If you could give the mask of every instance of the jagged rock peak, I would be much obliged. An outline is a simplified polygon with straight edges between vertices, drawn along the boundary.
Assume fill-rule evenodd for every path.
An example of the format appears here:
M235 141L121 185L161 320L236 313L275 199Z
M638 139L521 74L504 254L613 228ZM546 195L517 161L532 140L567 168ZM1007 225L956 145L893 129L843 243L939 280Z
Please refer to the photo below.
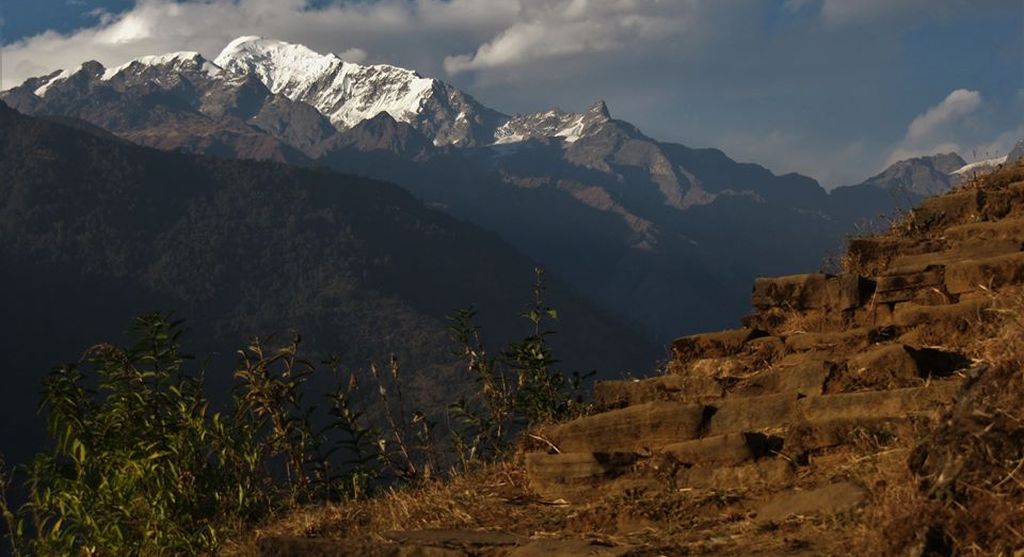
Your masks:
M1020 160L1024 159L1024 139L1019 139L1014 146L1010 151L1007 156L1006 163L1014 163Z
M102 78L106 80L111 79L124 71L132 68L165 67L178 71L200 70L211 76L219 75L222 71L219 67L202 56L199 52L191 51L181 51L158 55L154 55L139 57L119 66L105 70Z
M573 143L593 133L612 119L604 100L598 100L583 113L565 112L557 108L543 112L515 116L499 127L495 134L495 144L512 143L541 138L560 138L567 143Z
M432 148L430 140L408 123L400 122L394 119L389 113L382 111L372 118L363 121L350 129L343 132L332 141L332 148L348 148L363 152L380 150L403 154L414 157L425 154Z
M966 161L955 152L951 152L907 159L895 162L880 173L866 180L863 184L872 186L891 191L901 191L926 196L934 195L943 193L951 188L954 182L953 174L965 165Z
M602 117L606 119L610 119L611 117L607 105L603 99L599 99L588 109L587 114Z
M151 70L173 74L202 73L209 77L215 77L221 74L223 70L196 51L180 51L158 55L151 55L139 57L117 66L108 68L99 62L92 60L82 63L78 67L53 72L45 76L30 79L25 82L36 96L45 97L54 85L76 76L82 76L86 79L97 78L104 81L110 81L129 73L138 74Z

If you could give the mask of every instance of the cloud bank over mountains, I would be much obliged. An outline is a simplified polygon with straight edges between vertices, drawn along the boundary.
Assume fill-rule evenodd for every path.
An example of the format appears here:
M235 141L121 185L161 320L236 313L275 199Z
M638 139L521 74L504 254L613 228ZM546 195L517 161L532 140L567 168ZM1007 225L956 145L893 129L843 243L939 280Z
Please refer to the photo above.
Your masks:
M1024 48L1019 29L1024 7L1012 0L870 0L855 3L842 0L790 0L772 4L752 0L205 0L139 0L129 10L116 13L93 11L80 29L26 36L4 46L3 88L9 88L29 77L75 66L91 58L113 67L139 55L194 49L212 58L226 42L244 33L301 43L360 63L390 63L449 80L494 107L510 112L530 112L555 106L580 111L597 98L606 98L615 113L662 139L734 149L737 157L764 163L780 172L797 171L815 176L828 185L855 182L882 167L896 153L913 153L948 144L969 150L1001 143L993 138L1015 133L1020 121L1016 97L1024 96L1019 61ZM982 54L969 49L982 31L999 41L1000 52ZM947 52L935 52L930 34L958 26L961 31L942 37ZM984 73L962 69L964 65L978 65L981 58L991 69ZM959 56L957 49L965 51L962 58L937 61L939 56Z

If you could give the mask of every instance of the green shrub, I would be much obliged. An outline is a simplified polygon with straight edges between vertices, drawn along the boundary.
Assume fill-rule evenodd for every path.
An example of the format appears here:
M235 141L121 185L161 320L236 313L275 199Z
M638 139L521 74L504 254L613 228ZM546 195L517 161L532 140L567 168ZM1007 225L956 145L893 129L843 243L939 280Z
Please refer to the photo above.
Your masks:
M510 343L497 357L489 356L482 341L479 328L475 323L476 311L472 308L461 310L451 317L451 331L467 370L478 384L476 401L460 400L448 406L454 421L453 434L454 452L464 469L479 461L493 460L504 456L518 433L546 423L561 421L587 412L580 393L585 376L575 373L567 375L555 367L558 363L547 340L554 333L549 327L549 321L558 320L557 311L545 305L543 271L537 268L532 302L522 316L530 325L530 334L520 341Z
M579 375L570 380L553 368L557 362L547 342L547 322L558 314L544 305L542 274L538 269L533 302L524 315L531 327L530 335L490 358L482 345L472 309L454 315L452 331L467 369L479 383L477 395L450 405L449 431L435 432L436 424L424 411L409 412L403 399L401 369L393 357L384 371L370 364L383 428L371 428L359 404L369 400L353 370L324 397L326 408L304 400L308 379L324 367L341 376L336 358L317 366L299 357L299 337L273 350L255 338L238 354L233 395L224 411L213 411L206 395L203 371L181 350L181 324L160 313L138 317L132 332L135 342L127 349L103 343L88 350L80 363L56 368L45 381L42 405L54 445L23 468L29 502L13 511L2 496L12 479L0 462L0 510L16 555L155 556L211 553L227 538L279 511L300 505L369 495L378 486L431 479L439 467L458 463L465 467L504 456L518 430L580 413ZM433 442L441 434L453 440L453 454L436 455Z
M26 469L29 500L17 515L3 505L18 552L33 555L192 555L218 547L225 535L262 518L280 507L355 490L352 476L327 473L326 431L315 434L301 401L301 386L314 368L297 358L298 340L268 355L258 340L239 354L238 383L230 413L212 412L204 391L203 376L180 350L180 324L158 314L137 319L134 345L126 349L104 344L88 349L81 364L58 368L46 379L42 404L54 444L51 451L38 455ZM348 432L340 447L349 446L363 430L338 422L336 428ZM349 403L343 394L333 394L339 415Z

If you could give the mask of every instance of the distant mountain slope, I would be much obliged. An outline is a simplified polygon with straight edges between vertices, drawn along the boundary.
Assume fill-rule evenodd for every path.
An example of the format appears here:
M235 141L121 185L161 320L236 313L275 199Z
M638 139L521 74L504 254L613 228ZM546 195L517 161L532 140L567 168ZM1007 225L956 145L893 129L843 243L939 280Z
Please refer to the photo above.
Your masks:
M426 404L471 379L453 374L444 316L473 303L480 308L485 336L499 342L526 333L518 316L530 298L533 262L490 233L428 208L399 187L377 181L273 163L206 158L147 149L47 121L23 116L0 103L0 301L6 315L0 326L0 364L7 374L0 400L0 446L11 447L10 436L33 417L31 409L42 376L51 365L74 360L89 343L118 337L136 313L160 308L188 318L193 341L202 351L230 359L248 335L302 333L311 356L338 353L345 366L362 366L395 352L405 365L411 394ZM550 302L560 310L560 333L554 340L567 367L612 375L649 366L659 351L613 319L589 306L556 279L549 284ZM230 378L217 376L210 381L221 385Z
M862 185L875 187L894 192L900 192L924 197L943 193L950 189L958 177L953 173L968 163L957 154L952 152L930 156L913 158L894 163L877 175L866 180Z
M301 46L252 36L233 40L212 62L195 53L176 53L142 58L111 70L90 62L74 70L34 79L0 95L23 113L80 118L129 140L154 147L238 158L269 159L309 166L318 165L396 182L433 206L495 232L578 288L587 298L662 343L681 332L726 326L748 310L744 293L754 276L817 270L826 254L839 252L844 235L858 223L949 187L949 161L913 161L893 167L867 183L828 194L814 179L794 174L779 176L758 165L736 162L717 149L697 149L653 139L628 122L616 118L600 100L581 113L556 109L511 117L485 106L451 85L395 66L354 64Z

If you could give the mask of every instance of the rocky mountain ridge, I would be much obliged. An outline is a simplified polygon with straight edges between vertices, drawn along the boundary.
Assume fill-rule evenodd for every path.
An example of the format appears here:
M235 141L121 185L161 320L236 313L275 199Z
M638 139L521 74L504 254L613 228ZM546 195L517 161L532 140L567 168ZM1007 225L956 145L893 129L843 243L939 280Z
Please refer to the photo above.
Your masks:
M316 109L338 131L346 131L385 112L396 121L409 124L437 145L476 147L527 142L531 140L562 141L568 144L599 131L613 120L604 101L598 101L582 114L557 110L510 116L484 106L466 93L441 80L421 76L415 71L386 64L363 65L346 61L332 53L321 54L305 46L256 36L242 36L230 42L211 62L194 50L144 56L110 69L89 61L74 69L56 71L48 75L28 79L21 85L0 94L10 106L28 113L39 111L42 104L53 104L46 112L73 113L75 108L62 103L82 82L108 82L119 93L139 86L155 86L172 93L183 80L189 82L201 112L215 117L232 112L219 109L229 107L253 114L252 90L244 103L249 111L239 105L240 98L224 99L210 92L209 80L230 83L237 87L255 78L270 93ZM888 182L898 181L904 189L930 196L948 185L941 178L962 172L967 163L954 153L899 161L863 183L889 188ZM286 143L314 158L323 153L318 141L294 137ZM935 176L920 177L921 165L932 165ZM255 127L272 134L279 131L254 121ZM999 161L1012 161L1024 154L1014 152ZM643 136L636 128L629 125L628 135ZM71 93L51 95L51 90L71 89ZM329 133L324 131L313 139L324 140ZM296 126L291 119L278 128ZM274 104L288 104L276 98Z

